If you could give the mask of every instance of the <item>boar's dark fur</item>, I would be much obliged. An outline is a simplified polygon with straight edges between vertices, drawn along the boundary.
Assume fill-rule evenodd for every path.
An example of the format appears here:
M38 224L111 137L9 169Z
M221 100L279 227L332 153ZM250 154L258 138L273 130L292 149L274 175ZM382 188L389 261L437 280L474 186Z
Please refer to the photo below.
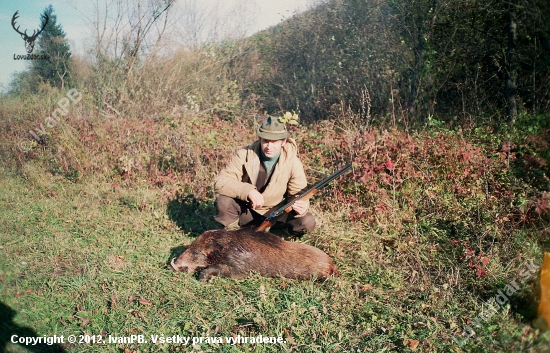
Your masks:
M171 269L178 271L187 271L191 273L200 270L199 281L205 281L214 276L218 276L234 278L244 278L252 272L268 277L283 277L296 279L325 278L338 273L330 257L315 247L300 243L286 241L276 235L266 232L256 232L254 228L247 228L232 231L220 230L208 231L199 236L189 247L185 252L171 262Z

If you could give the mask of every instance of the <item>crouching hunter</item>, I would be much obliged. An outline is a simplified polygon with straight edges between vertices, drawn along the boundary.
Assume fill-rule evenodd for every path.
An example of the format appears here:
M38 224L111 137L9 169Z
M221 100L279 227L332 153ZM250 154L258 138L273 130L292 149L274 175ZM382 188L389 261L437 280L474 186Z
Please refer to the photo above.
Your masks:
M274 117L268 117L264 123L257 129L258 140L236 153L225 168L215 177L215 190L217 197L215 203L217 215L213 218L228 230L237 229L244 226L260 224L269 213L277 209L281 202L299 194L307 188L307 181L303 166L297 155L297 146L295 141L289 137L285 124L281 123ZM281 228L283 232L295 236L299 236L306 232L314 229L316 222L314 217L309 211L309 200L298 200L293 205L293 211L282 216L273 228Z

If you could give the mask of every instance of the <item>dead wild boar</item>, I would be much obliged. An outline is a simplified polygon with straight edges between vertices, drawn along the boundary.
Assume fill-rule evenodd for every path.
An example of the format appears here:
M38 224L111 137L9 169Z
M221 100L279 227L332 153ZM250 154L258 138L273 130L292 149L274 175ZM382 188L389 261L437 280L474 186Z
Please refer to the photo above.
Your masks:
M214 276L220 276L241 279L254 272L267 277L283 277L297 279L309 279L313 276L320 278L325 278L338 273L330 257L322 251L312 246L300 243L286 241L274 234L265 232L256 232L254 228L247 228L232 231L222 230L211 230L202 234L177 258L171 260L171 269L178 271L187 271L191 273L200 270L199 281L205 281Z

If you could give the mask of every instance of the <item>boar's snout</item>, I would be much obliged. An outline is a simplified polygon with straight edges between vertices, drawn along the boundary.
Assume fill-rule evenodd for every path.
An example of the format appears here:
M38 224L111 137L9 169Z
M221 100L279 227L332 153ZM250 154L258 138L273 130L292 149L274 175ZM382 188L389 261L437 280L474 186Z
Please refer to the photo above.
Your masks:
M167 266L167 269L173 271L177 271L177 266L175 264L175 259L177 258L173 258L170 263L171 264Z
M168 265L168 269L171 270L182 272L185 271L189 271L188 266L178 266L176 263L177 258L173 258L171 261L170 265Z
M180 271L185 270L180 268L179 268L177 264L176 266L175 260L176 262L176 258L173 258L171 261L169 266L168 267L169 270Z

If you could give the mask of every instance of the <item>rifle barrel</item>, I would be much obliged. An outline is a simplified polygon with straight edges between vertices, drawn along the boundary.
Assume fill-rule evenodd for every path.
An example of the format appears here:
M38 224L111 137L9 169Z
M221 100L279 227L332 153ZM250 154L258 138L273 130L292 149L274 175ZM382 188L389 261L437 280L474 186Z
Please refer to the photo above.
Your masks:
M319 189L325 186L332 181L344 173L352 167L352 164L348 164L337 172L329 176L317 183L312 187L277 210L271 213L268 217L269 219L279 217L284 211L284 210L292 206L294 203L310 193L311 192Z
M318 183L313 186L310 190L322 188L323 187L344 173L352 167L352 165L348 164L337 172L322 180Z
M309 189L286 204L280 208L270 214L262 223L257 230L259 232L265 231L269 227L275 223L278 217L282 215L288 209L297 201L308 195L313 192L325 186L333 180L341 175L351 168L352 166L350 163L337 172L322 180Z

